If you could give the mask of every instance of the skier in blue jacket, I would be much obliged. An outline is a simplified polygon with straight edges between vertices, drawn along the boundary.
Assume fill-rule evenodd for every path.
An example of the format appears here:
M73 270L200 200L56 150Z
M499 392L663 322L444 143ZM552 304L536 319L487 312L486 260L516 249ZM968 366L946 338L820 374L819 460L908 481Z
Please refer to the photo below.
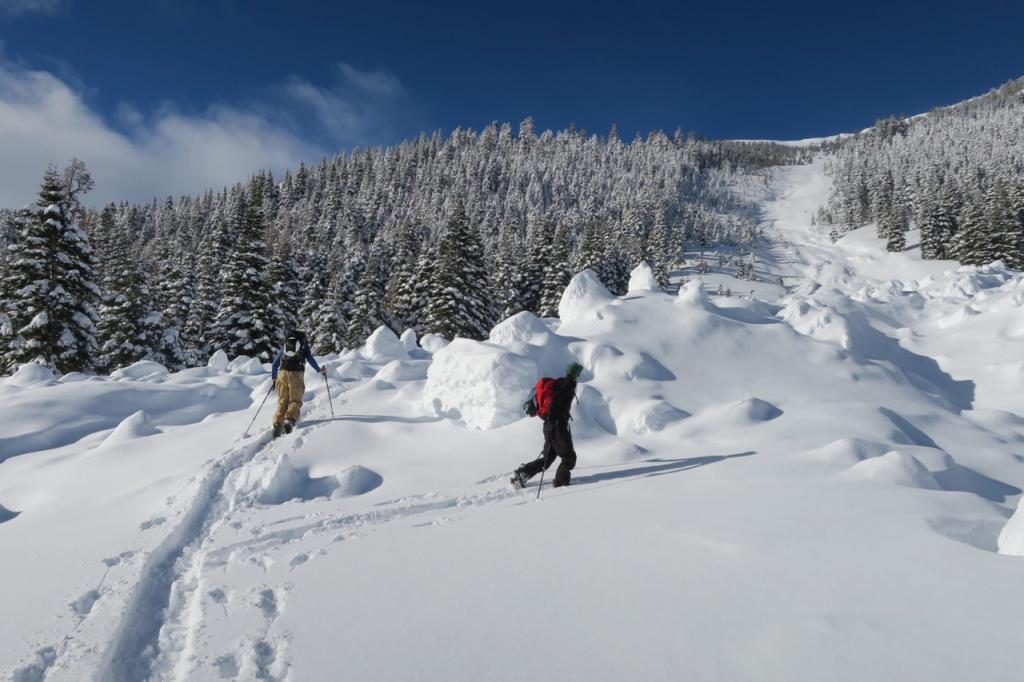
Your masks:
M303 332L293 329L287 336L282 348L272 362L272 378L274 387L278 394L278 403L273 422L274 437L291 432L299 416L304 394L304 373L306 362L316 371L326 376L326 369L319 366L312 354L310 346Z

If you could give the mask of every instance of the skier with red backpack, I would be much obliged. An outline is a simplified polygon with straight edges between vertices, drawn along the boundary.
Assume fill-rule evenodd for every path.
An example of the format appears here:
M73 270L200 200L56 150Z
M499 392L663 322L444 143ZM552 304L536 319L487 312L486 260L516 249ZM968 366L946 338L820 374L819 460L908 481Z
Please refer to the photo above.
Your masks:
M571 362L566 369L566 376L558 379L542 378L536 384L534 397L523 406L528 415L541 417L543 421L544 446L540 458L519 466L512 475L511 482L516 488L523 488L529 479L550 467L556 458L561 458L554 480L554 487L569 486L572 471L577 461L569 426L571 405L575 397L577 380L583 369L579 363Z

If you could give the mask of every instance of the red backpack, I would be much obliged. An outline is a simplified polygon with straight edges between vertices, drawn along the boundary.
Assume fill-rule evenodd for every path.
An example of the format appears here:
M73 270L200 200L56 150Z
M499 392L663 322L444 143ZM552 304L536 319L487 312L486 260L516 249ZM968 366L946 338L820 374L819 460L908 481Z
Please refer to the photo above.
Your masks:
M537 416L542 418L546 417L552 401L554 388L556 379L544 377L538 380L535 386L534 396L524 404L524 411L529 416Z

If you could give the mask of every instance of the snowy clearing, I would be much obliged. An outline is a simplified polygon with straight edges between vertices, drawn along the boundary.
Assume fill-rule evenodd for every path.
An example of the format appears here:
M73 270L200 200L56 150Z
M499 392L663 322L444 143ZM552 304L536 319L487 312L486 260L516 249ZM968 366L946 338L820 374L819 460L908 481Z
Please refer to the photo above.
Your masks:
M16 680L411 680L909 680L1019 680L1024 588L1024 489L1024 276L997 265L974 269L887 252L868 226L833 243L809 223L830 187L819 163L778 169L758 200L769 242L758 256L763 279L785 278L786 288L770 284L754 298L712 296L715 279L663 294L638 274L636 291L615 298L588 272L576 277L559 306L562 321L521 314L498 325L487 342L400 339L382 331L358 351L325 358L337 418L331 421L324 379L309 371L303 417L295 433L270 441L268 404L248 439L240 436L269 387L268 369L244 360L170 374L144 365L108 378L50 375L31 367L0 383L0 541L5 554L0 576L0 669ZM575 358L584 365L572 427L580 460L569 488L514 490L507 474L541 449L540 422L517 413L537 373L551 376Z

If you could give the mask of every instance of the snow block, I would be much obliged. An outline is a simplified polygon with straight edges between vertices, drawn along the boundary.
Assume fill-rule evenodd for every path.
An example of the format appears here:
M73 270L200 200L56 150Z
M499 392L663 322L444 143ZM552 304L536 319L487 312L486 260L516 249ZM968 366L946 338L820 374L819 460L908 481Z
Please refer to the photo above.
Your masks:
M155 426L147 412L140 410L123 420L103 442L103 447L116 445L140 438L155 435L160 433L159 429Z
M894 450L878 457L866 459L856 464L848 470L847 474L851 477L870 480L876 480L900 486L933 490L940 489L932 474L928 470L916 457L900 451Z
M651 266L645 262L641 262L638 266L631 271L628 286L628 291L632 292L639 291L661 291Z
M411 329L406 329L399 338L402 345L407 351L412 351L418 349L417 336L415 330Z
M428 371L423 397L425 405L440 415L460 420L467 428L484 430L496 428L513 422L523 417L522 404L528 398L538 376L536 364L530 359L510 352L494 344L458 338L446 347L436 352Z
M43 365L36 363L23 363L12 376L6 379L5 383L12 386L22 387L26 387L31 385L44 383L49 386L56 382L56 377L53 371L49 368Z
M362 357L371 362L385 362L396 359L409 359L408 350L391 329L382 325L375 330L367 339L361 352Z
M548 343L550 335L547 325L533 313L524 311L510 317L496 325L490 333L488 342L499 345L510 345L514 343L524 343L536 346L542 346Z
M126 367L116 370L110 374L110 378L116 380L122 379L143 380L148 380L163 377L169 374L169 370L161 364L151 361L140 361Z
M678 299L680 303L706 309L710 307L710 302L708 298L702 282L698 281L690 281L680 288L678 294Z
M208 362L208 367L217 370L227 370L229 363L229 359L226 353L222 350L217 350L210 358Z
M435 353L444 348L449 344L449 341L442 336L435 334L425 334L420 340L420 347L425 350L431 353Z
M559 304L558 311L559 317L563 322L581 318L588 315L597 308L615 299L591 269L585 269L572 278L564 291Z
M1000 532L997 541L998 553L1005 555L1018 556L1024 556L1024 497L1022 497L1015 512Z

